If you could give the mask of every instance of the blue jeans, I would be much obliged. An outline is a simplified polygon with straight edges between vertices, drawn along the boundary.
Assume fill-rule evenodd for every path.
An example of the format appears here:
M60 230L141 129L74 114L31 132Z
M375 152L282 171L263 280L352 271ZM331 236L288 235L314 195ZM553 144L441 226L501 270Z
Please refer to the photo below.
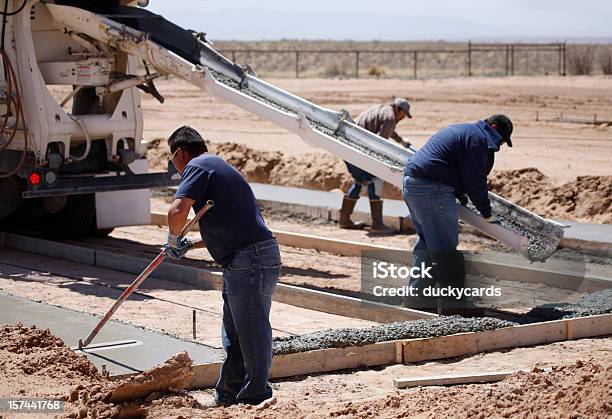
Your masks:
M367 185L368 196L370 200L379 200L382 189L383 182L371 174L345 161L345 163L349 172L353 177L354 181L347 194L352 199L359 199L362 187Z
M272 357L272 331L269 319L272 297L281 271L281 260L279 248L275 239L270 239L249 246L237 253L223 269L223 303L222 343L227 356L222 366L219 380L216 386L216 400L223 404L243 403L248 404L257 404L271 397L273 393L268 381Z
M421 262L426 262L437 254L442 254L449 251L455 251L458 245L459 223L459 216L458 205L456 201L454 188L435 180L404 176L403 185L403 197L410 211L410 215L418 235L418 239L413 251L413 266L419 266Z

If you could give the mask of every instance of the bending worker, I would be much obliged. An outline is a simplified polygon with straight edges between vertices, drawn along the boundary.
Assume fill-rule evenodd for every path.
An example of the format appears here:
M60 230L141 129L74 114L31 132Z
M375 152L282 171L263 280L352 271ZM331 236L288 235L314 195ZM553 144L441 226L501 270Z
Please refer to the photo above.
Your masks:
M238 403L257 404L273 395L268 379L272 356L272 333L269 318L272 296L281 270L281 259L277 242L265 224L250 186L237 170L218 156L208 154L206 145L199 133L192 128L184 126L176 130L168 140L173 162L182 177L174 200L168 212L169 231L166 252L170 257L181 258L190 248L206 246L215 261L223 266L223 300L222 343L227 356L222 366L215 397L216 404L225 406ZM214 206L198 221L202 240L195 243L184 237L178 236L193 206L196 214L208 200L214 200Z
M407 162L404 170L403 197L409 209L411 218L419 237L413 251L413 266L420 266L422 261L427 266L433 266L433 279L419 279L409 284L420 290L427 286L433 286L436 279L441 287L452 286L463 287L465 282L465 271L463 255L458 249L459 218L457 200L463 205L467 205L469 199L488 223L499 223L493 213L488 195L487 176L493 167L494 155L504 143L512 147L511 135L514 127L506 115L494 115L486 119L473 123L451 125L437 132ZM420 304L424 303L422 299L415 299Z
M381 197L384 181L361 169L345 161L349 172L354 180L352 185L347 194L344 196L339 216L339 227L346 229L362 229L366 226L362 223L353 223L350 217L359 198L363 186L367 187L372 219L371 233L386 234L394 232L393 228L386 226L383 222L383 202ZM403 139L395 130L397 123L407 117L412 118L409 101L397 97L391 105L378 105L371 108L359 115L356 121L357 125L386 139L391 138L405 147L412 145Z

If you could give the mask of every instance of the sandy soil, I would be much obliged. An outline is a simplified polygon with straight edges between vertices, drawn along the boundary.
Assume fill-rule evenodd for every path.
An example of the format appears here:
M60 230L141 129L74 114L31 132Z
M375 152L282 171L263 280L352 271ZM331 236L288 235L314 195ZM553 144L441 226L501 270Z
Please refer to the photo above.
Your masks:
M470 357L410 365L396 365L376 369L294 378L274 381L275 398L256 406L239 405L226 408L210 408L211 390L186 393L180 390L191 373L191 362L185 354L179 354L158 367L126 381L110 382L98 373L87 359L76 354L47 331L15 325L5 325L0 328L0 381L0 396L57 398L65 401L67 407L60 417L116 417L120 414L131 414L137 417L315 417L504 417L520 415L524 417L606 417L612 410L609 395L612 370L610 351L611 338L587 339L478 355ZM498 383L396 390L391 383L394 378L443 374L525 369Z
M561 113L568 117L592 118L595 113L599 119L612 119L612 78L603 76L585 77L548 77L460 78L421 80L398 80L270 79L272 83L324 106L337 110L345 107L354 116L373 104L390 101L393 95L407 97L411 100L414 119L399 123L398 132L417 146L421 146L435 131L448 124L475 120L500 112L506 113L515 121L514 148L503 150L496 160L496 170L509 170L536 167L556 184L574 181L576 176L593 175L612 175L612 168L608 163L612 158L612 127L536 121L536 111L541 119L557 117ZM178 125L189 124L201 131L212 143L232 142L244 144L261 151L281 151L288 156L297 156L309 153L325 153L320 150L308 146L298 137L235 106L210 96L179 80L162 80L157 83L159 91L167 98L163 105L145 95L143 102L146 141L167 137Z

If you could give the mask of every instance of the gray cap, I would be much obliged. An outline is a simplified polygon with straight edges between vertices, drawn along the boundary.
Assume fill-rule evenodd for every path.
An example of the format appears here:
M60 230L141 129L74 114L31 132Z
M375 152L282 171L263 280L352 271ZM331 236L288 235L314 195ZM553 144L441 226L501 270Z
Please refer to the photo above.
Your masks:
M397 98L395 99L394 100L393 105L403 110L408 118L412 118L412 116L410 112L410 105L407 99L403 98Z

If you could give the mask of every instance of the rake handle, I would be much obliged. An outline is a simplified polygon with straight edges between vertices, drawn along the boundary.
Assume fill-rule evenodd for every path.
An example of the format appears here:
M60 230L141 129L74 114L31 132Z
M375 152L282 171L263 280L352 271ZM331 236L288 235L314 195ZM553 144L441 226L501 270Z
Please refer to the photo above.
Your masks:
M84 341L79 340L79 349L88 346L95 337L125 300L133 293L164 260L166 256L165 250L161 250L157 256L123 292L110 309L100 321L89 335ZM182 229L180 235L183 236L191 230L191 229L214 204L213 200L208 200L204 206L200 210L193 219L186 223L186 224Z

